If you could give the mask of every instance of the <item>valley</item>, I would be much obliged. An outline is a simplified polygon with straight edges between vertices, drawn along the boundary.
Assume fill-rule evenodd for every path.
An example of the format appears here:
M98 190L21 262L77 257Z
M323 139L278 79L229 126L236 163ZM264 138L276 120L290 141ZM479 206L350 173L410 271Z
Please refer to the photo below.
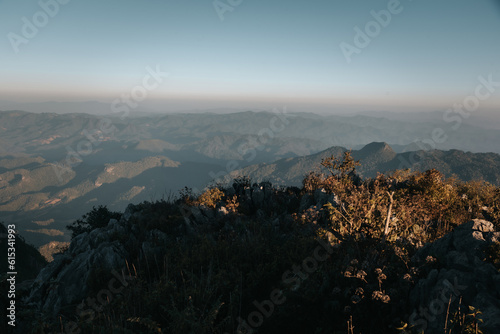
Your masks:
M319 166L322 159L330 155L338 156L352 148L354 158L362 161L358 173L363 177L375 177L377 173L409 168L422 171L435 167L448 177L455 175L463 181L482 180L499 185L500 167L500 148L496 143L500 142L500 131L465 126L459 137L452 137L437 150L421 150L430 148L417 140L437 126L444 126L434 119L419 123L408 121L366 116L323 116L306 113L288 113L284 110L269 112L246 112L222 114L195 114L144 115L121 119L115 115L102 116L86 114L37 114L20 111L0 111L0 220L6 223L15 223L28 242L40 247L51 242L68 242L69 234L65 227L98 205L106 205L110 210L123 211L128 204L178 197L179 191L187 187L199 193L206 187L218 183L227 184L232 179L243 176L249 177L253 182L269 181L275 185L300 186L305 175ZM493 153L477 153L460 151L456 147L465 147L477 152L497 152Z

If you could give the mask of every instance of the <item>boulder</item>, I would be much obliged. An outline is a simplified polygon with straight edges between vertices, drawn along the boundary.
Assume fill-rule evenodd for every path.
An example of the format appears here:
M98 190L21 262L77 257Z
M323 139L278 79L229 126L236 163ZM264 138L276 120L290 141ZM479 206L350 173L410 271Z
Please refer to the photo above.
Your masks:
M498 240L499 234L492 223L484 220L472 220L458 227L452 232L432 243L426 245L420 249L411 261L420 262L430 258L436 258L438 268L431 270L425 278L419 280L411 290L408 302L410 307L410 325L415 326L417 330L423 330L427 334L437 333L441 334L445 325L447 309L450 301L450 316L458 309L459 299L463 305L470 305L482 312L482 318L484 322L480 328L486 333L500 333L500 274L493 265L484 261L484 252L487 246Z
M114 269L120 269L125 266L125 262L129 255L126 245L122 244L121 239L116 239L117 232L132 236L125 242L128 246L131 239L133 245L136 241L133 230L134 224L130 224L123 217L118 221L113 219L107 226L77 235L72 241L68 250L64 253L55 255L53 261L40 271L29 292L26 303L34 306L41 312L55 317L65 308L81 303L88 294L89 290L89 278L94 274L93 270L104 270L111 273ZM149 251L155 248L148 249L149 245L167 242L167 236L160 231L152 230L140 247Z

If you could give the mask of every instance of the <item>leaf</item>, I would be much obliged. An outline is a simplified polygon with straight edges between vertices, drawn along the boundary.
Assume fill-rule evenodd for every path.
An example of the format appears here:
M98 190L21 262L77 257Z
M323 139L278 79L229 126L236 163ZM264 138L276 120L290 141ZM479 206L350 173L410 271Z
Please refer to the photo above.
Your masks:
M406 329L408 325L407 323L403 323L405 324L401 327L397 327L396 329L400 331L402 331Z
M413 232L416 234L420 234L422 231L421 227L417 224L414 224L412 227Z

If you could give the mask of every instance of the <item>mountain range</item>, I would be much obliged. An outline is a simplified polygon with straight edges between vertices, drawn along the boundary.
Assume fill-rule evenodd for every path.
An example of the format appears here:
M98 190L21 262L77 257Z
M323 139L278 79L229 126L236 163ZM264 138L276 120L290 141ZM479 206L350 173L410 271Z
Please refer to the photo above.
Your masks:
M372 142L361 149L352 151L353 159L360 160L361 166L356 170L360 176L373 178L379 173L384 173L402 169L410 169L416 171L425 171L431 169L437 169L447 177L454 176L463 181L482 180L496 185L500 185L500 155L493 153L474 153L457 150L444 151L440 150L422 151L424 150L401 153L396 153L386 142ZM256 182L268 181L276 185L300 186L305 175L311 171L321 172L320 164L323 159L333 156L340 157L348 149L341 147L332 147L328 149L315 154L300 157L281 159L272 163L264 163L252 165L231 173L231 178L247 177Z
M27 241L38 247L53 242L68 242L69 236L66 226L98 205L106 205L112 210L123 211L127 204L177 196L179 190L189 186L198 192L210 183L229 176L245 175L256 181L265 180L284 185L300 185L305 174L316 169L323 158L352 149L355 158L361 160L360 174L364 177L373 177L376 173L402 168L422 170L435 167L448 176L455 174L463 180L481 179L498 184L499 176L500 131L462 124L459 131L453 130L448 123L433 118L418 122L367 116L324 116L307 113L290 113L285 110L276 110L272 112L263 112L176 114L138 114L128 117L113 115L102 116L86 114L31 113L23 111L0 111L0 221L17 224L21 233ZM442 128L448 139L440 144L428 145L436 128Z

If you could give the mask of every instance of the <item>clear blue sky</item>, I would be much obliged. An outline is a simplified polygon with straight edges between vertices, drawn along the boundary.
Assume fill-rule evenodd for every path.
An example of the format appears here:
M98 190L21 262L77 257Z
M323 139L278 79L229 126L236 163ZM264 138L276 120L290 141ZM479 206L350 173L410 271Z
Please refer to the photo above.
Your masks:
M367 0L316 0L308 1L276 0L244 0L231 11L225 11L222 21L210 0L72 0L60 6L59 11L25 44L19 44L17 54L9 38L11 32L22 37L23 16L33 23L33 16L42 9L36 0L0 0L0 99L17 101L74 100L91 100L110 101L142 83L148 65L170 73L161 86L149 93L148 98L155 101L199 100L199 109L209 100L213 100L211 107L230 101L242 107L256 101L273 101L300 105L305 110L310 103L351 108L404 110L408 108L439 109L461 100L474 92L479 76L491 75L500 82L500 2L496 0L400 0L400 14L393 14L390 23L348 63L339 45L343 42L354 45L354 26L364 29L367 22L374 20L369 11L387 9L389 1ZM500 109L500 89L481 106ZM237 0L221 0L222 3L237 3ZM41 0L49 3L57 0Z

